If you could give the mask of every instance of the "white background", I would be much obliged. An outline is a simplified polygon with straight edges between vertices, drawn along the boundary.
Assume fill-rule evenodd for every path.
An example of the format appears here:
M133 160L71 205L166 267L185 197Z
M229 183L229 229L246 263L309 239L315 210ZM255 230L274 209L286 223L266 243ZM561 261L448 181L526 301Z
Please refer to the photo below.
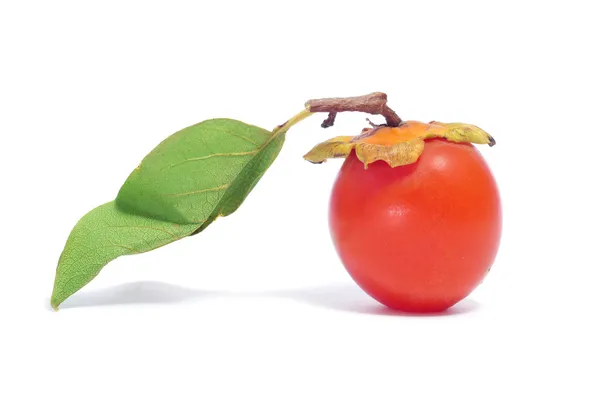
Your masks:
M391 2L263 1L149 4L126 2L5 1L0 4L0 154L2 230L0 258L0 396L89 397L477 397L600 396L598 379L600 278L598 254L599 108L598 14L592 2ZM210 117L231 117L270 129L300 110L308 98L365 94L374 91L387 91L391 105L404 119L471 122L490 132L499 144L480 148L498 179L504 206L504 230L500 254L487 280L467 299L445 316L411 317L390 314L356 287L342 268L330 241L326 217L329 192L341 160L315 167L301 158L318 141L337 135L355 134L365 125L363 114L341 115L334 129L322 130L317 116L292 129L281 155L238 212L213 224L204 233L146 254L116 259L56 313L48 306L56 263L71 228L86 211L113 199L126 176L155 145L175 131Z

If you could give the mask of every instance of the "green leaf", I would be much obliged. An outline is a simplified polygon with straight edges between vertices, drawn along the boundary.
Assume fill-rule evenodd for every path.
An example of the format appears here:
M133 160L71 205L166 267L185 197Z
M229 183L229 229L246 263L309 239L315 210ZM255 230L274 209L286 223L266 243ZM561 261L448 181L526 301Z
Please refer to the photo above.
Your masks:
M145 157L124 183L115 201L98 207L87 214L76 224L68 239L58 264L51 304L55 308L93 279L107 263L120 256L147 252L187 236L201 232L213 221L220 216L227 216L238 208L280 152L284 142L286 129L281 128L274 134L261 128L230 119L211 119L184 129L167 138Z
M231 119L211 119L186 128L172 135L161 143L143 159L141 163L130 175L120 190L116 200L117 205L125 211L167 221L183 224L203 224L202 229L219 216L227 216L238 208L279 153L286 137L283 133L274 135L269 131Z
M189 224L183 225L149 218L124 212L116 207L115 202L110 202L96 208L88 213L77 223L69 236L64 249L59 259L51 302L52 307L56 309L63 301L87 284L97 275L105 265L119 256L143 253L165 245L192 234L200 225Z

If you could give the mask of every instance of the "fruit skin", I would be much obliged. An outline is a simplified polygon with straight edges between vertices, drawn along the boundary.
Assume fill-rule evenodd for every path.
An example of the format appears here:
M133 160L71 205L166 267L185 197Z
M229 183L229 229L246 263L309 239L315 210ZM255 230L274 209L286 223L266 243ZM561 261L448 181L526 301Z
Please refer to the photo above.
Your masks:
M408 312L438 312L448 309L471 293L484 278L495 259L500 243L502 220L500 197L494 177L478 150L470 143L454 143L441 139L426 140L424 152L415 163L393 168L381 161L370 164L367 170L353 152L347 157L335 181L330 201L329 224L334 245L343 264L356 283L373 298L391 308Z

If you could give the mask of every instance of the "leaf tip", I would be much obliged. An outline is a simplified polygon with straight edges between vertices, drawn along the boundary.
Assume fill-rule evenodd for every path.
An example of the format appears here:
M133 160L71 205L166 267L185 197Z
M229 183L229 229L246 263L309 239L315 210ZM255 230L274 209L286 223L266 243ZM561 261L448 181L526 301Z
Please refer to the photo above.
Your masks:
M51 308L55 311L53 312L57 312L59 311L59 307L61 303L61 301L57 300L53 295L51 299L50 298L50 302Z

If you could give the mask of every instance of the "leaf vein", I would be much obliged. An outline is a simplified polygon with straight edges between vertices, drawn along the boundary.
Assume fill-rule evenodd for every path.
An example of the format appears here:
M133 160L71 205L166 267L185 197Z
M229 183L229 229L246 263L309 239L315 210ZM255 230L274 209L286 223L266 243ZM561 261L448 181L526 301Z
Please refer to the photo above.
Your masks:
M229 130L222 130L218 129L223 132L239 138L240 138L249 142L256 146L260 146L260 144L249 138L242 135L237 134Z
M173 237L176 237L176 235L166 230L160 228L148 226L142 226L114 225L108 225L109 227L114 228L122 228L143 229L149 229L159 231L167 234Z
M218 187L208 188L193 191L180 193L170 194L164 194L164 196L177 196L175 197L181 196L185 196L197 194L207 192L215 192L223 190L226 190L232 184L226 184Z
M209 155L198 157L186 159L181 162L171 165L164 169L165 170L175 167L188 162L197 161L203 160L215 157L226 157L245 156L255 154L260 150L258 148L257 150L242 152L217 153L214 153Z

